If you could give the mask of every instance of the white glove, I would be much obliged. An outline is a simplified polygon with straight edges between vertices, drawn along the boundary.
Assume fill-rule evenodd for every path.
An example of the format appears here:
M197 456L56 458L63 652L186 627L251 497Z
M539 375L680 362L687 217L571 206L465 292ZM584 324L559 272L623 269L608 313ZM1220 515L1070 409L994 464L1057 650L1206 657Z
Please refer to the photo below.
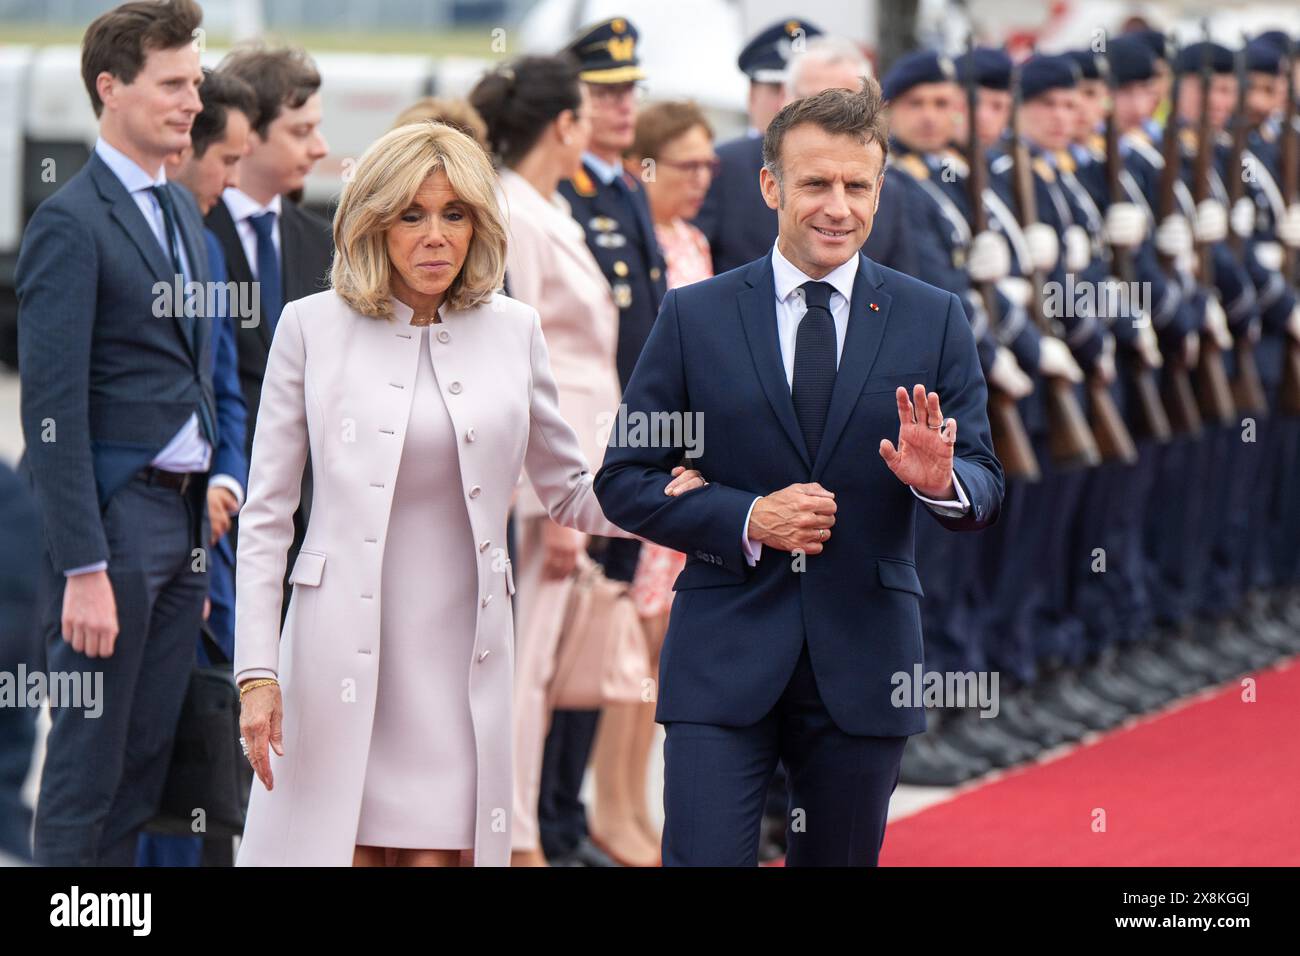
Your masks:
M1147 217L1135 203L1117 202L1110 205L1106 213L1105 228L1106 240L1110 245L1123 248L1134 248L1140 245L1146 234L1147 224Z
M1281 244L1274 242L1256 242L1253 247L1255 257L1258 263L1270 272L1277 272L1281 270L1284 262L1284 252Z
M1023 230L1033 264L1036 269L1043 272L1050 272L1055 268L1059 254L1059 240L1052 227L1044 223L1032 223Z
M1094 363L1094 369L1106 385L1113 383L1116 377L1116 365L1114 356L1115 344L1112 336L1108 334L1103 341L1103 350Z
M971 279L976 282L996 282L1009 274L1011 265L1009 244L1001 234L987 230L975 236L971 244L967 264L967 268Z
M1287 246L1293 248L1300 247L1300 201L1290 205L1278 223L1276 230L1278 238Z
M1091 259L1091 245L1089 235L1083 227L1076 225L1071 225L1065 230L1064 237L1066 252L1066 271L1074 273L1078 273L1086 269Z
M1008 276L997 282L998 291L1002 293L1012 305L1024 308L1028 305L1032 292L1032 285L1029 279L1018 276Z
M1287 321L1286 327L1287 331L1295 340L1300 341L1300 304L1297 303Z
M1030 395L1033 390L1032 380L1020 367L1011 350L1004 346L999 346L995 354L995 358L989 373L989 382L1010 397L1017 400Z
M1155 234L1155 244L1159 252L1168 257L1176 259L1191 254L1193 247L1191 230L1186 218L1180 214L1174 214L1165 218L1158 227Z
M1256 209L1254 201L1249 197L1243 196L1233 205L1230 216L1232 232L1240 238L1249 238L1255 233L1256 217Z
M1144 364L1151 368L1160 368L1163 363L1163 357L1159 347L1157 337L1152 325L1148 323L1137 328L1136 348L1140 357Z
M1045 336L1040 340L1040 359L1039 370L1044 376L1064 378L1072 382L1082 382L1084 378L1082 370L1075 360L1067 345L1058 338Z
M1196 208L1194 231L1196 241L1202 244L1222 241L1227 236L1227 214L1223 205L1216 200L1207 199L1200 202Z
M1205 330L1222 350L1230 350L1233 345L1233 340L1227 324L1226 314L1216 296L1212 294L1208 296L1205 317Z
M1199 334L1195 332L1191 332L1185 338L1183 344L1183 353L1184 363L1187 368L1196 368L1199 358Z

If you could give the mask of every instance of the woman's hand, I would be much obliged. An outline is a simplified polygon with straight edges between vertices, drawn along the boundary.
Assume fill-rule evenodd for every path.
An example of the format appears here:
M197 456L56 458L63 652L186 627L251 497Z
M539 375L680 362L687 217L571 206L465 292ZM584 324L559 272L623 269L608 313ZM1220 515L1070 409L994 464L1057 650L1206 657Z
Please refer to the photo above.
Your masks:
M283 708L279 684L271 684L256 688L243 695L241 702L240 729L247 757L257 776L269 792L273 786L273 778L270 766L268 747L273 748L278 756L284 756L282 741L282 724Z
M544 579L551 580L563 579L571 575L576 568L579 554L586 546L587 535L582 532L561 526L548 519L543 528L543 544L545 551L543 574Z
M686 492L703 486L707 484L698 470L692 469L687 469L683 466L676 466L671 473L674 477L665 488L665 494L671 496L678 496Z

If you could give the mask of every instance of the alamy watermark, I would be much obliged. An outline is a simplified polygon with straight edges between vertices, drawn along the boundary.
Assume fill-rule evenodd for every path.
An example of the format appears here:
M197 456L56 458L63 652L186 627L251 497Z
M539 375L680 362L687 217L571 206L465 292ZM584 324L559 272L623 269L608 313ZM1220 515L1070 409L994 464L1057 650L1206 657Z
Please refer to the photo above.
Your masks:
M25 664L20 663L15 672L0 670L0 708L39 708L47 703L52 707L85 709L85 717L93 719L101 716L103 709L103 671L71 672L28 670Z
M999 696L999 673L995 671L940 672L934 671L923 672L921 663L916 663L911 673L900 671L890 677L894 689L891 694L891 705L898 708L908 707L955 708L978 707L982 718L995 718L1000 711Z
M620 404L616 412L601 412L596 419L598 441L603 445L608 444L618 447L641 448L684 448L686 457L694 459L702 456L704 432L703 412L660 411L648 412L628 410L625 404Z

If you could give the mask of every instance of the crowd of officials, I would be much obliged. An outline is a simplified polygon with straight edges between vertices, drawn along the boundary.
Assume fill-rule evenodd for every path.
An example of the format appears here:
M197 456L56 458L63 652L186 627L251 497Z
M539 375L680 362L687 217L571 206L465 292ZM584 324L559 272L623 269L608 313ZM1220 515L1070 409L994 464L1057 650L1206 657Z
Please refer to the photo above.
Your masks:
M950 535L925 514L916 523L927 671L1000 675L998 715L938 705L904 752L900 782L953 786L1300 650L1300 523L1294 486L1300 459L1300 318L1295 261L1300 238L1293 41L1273 31L1232 50L1207 40L1179 48L1164 34L1132 22L1100 46L1016 62L1002 49L908 53L879 77L890 125L889 160L866 256L960 296L977 343L1008 487L1000 521L979 535ZM19 258L20 368L31 507L22 486L3 496L7 526L47 557L10 577L11 628L38 636L18 659L52 671L103 671L105 707L97 719L54 707L33 830L36 862L68 865L221 863L229 842L142 834L156 812L194 659L231 661L248 700L277 699L285 667L236 645L236 553L260 561L262 545L236 548L260 419L264 460L287 442L285 382L303 392L301 368L268 367L278 333L322 351L290 304L333 288L367 296L338 261L367 254L343 214L399 221L382 188L344 200L333 225L298 203L306 176L326 154L317 69L301 50L244 46L193 81L185 72L197 4L130 2L95 21L83 42L83 75L102 128L91 162L31 220ZM795 18L772 25L747 43L737 65L750 79L747 134L723 144L692 102L648 102L633 22L616 17L584 29L557 55L520 57L485 74L466 99L431 98L412 105L377 146L392 162L447 127L490 157L504 224L505 295L537 310L558 413L594 470L607 437L597 424L615 411L666 293L770 254L778 221L759 189L765 127L788 102L830 89L860 90L874 69L856 45ZM563 522L529 444L528 477L513 499L506 571L516 633L505 795L512 865L657 865L661 842L646 787L654 734L654 698L557 710L551 692L576 582L593 567L629 588L653 676L684 554L627 537L574 505ZM400 667L418 648L381 657L374 738L357 774L360 845L479 847L473 779L415 777L398 742L422 725L449 741L441 758L489 773L481 714L461 699L475 624L408 593L402 600L469 642L446 650L447 693L403 685ZM420 538L454 519L420 513L414 468L431 484L461 480L448 449L477 441L454 415L419 438L412 417L388 530L386 562L421 561ZM313 507L331 501L315 445L285 459L277 602L345 571L336 551L303 542ZM141 289L115 287L114 276L138 276L140 256L158 275L257 288L256 324L231 315L140 322ZM30 821L15 795L29 768L34 712L3 709L3 850L31 856ZM405 785L425 794L437 825L402 831L384 805ZM781 855L787 811L780 773L770 787L761 857ZM398 306L424 352L464 333ZM438 357L389 383L427 401ZM429 194L450 235L467 210ZM456 577L451 545L430 579ZM461 368L451 394L483 384ZM589 763L595 787L590 807L579 796ZM456 160L459 139L441 146L449 177Z

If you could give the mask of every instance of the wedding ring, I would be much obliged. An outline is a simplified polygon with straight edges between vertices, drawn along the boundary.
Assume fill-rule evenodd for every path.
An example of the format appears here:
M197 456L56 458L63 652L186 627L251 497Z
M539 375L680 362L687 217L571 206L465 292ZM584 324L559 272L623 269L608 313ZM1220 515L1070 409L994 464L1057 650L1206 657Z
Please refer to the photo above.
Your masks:
M826 529L819 529L819 540L824 542L826 538Z

